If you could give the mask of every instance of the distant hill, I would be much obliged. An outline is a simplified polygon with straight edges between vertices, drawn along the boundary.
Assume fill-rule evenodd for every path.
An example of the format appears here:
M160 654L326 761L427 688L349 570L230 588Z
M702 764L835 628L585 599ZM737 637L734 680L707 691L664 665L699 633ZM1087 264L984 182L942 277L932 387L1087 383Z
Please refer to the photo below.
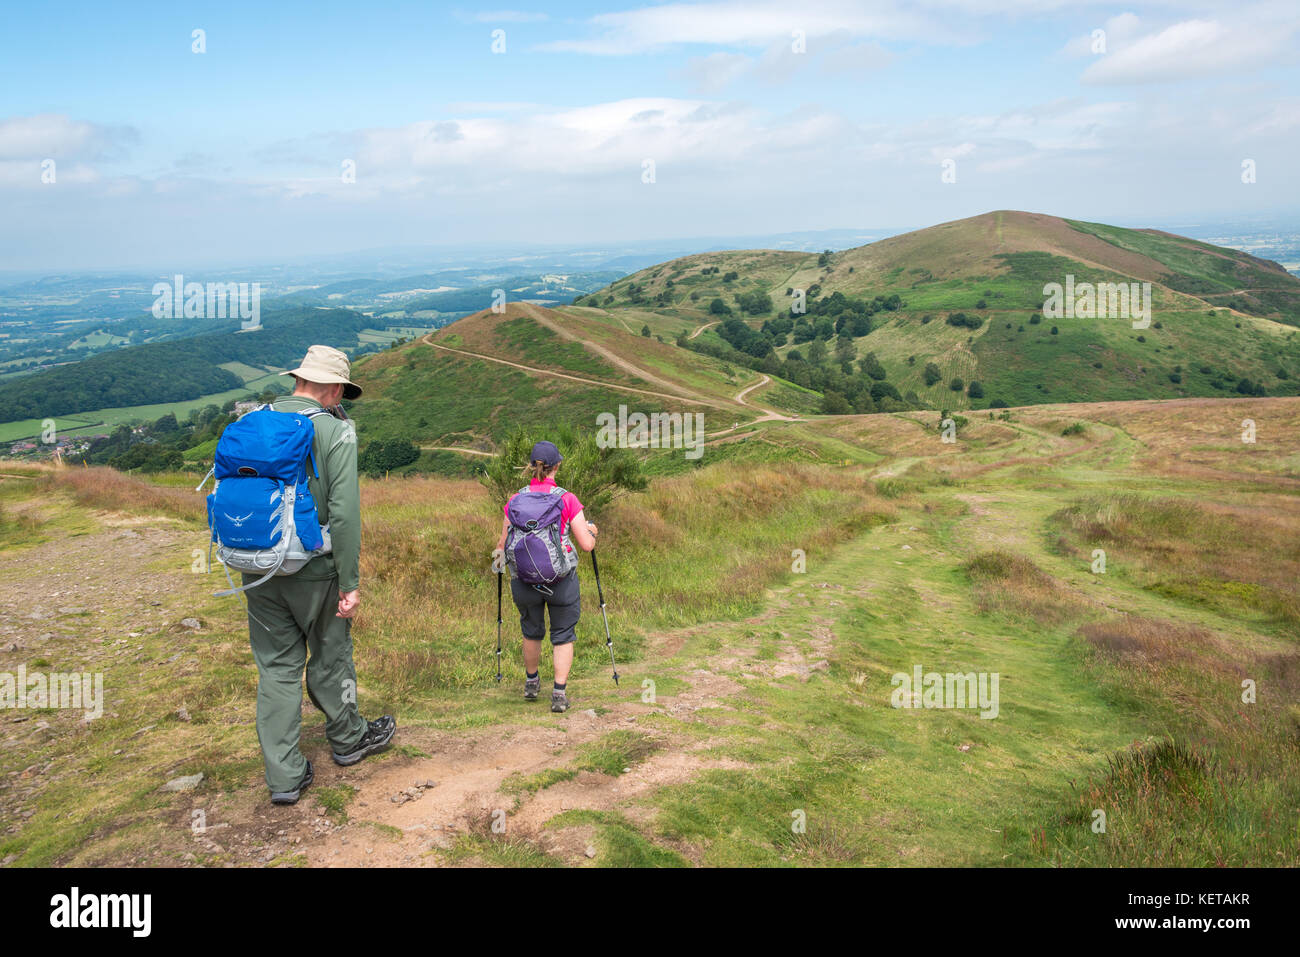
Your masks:
M224 363L242 363L248 366L285 368L300 359L311 342L326 342L347 350L359 347L358 333L368 325L368 319L350 310L307 308L286 310L264 309L261 329L242 333L239 321L211 320L214 332L188 338L119 349L67 365L0 383L0 422L65 415L104 408L185 401L242 386L244 379L220 366Z
M772 414L783 415L816 410L821 397L732 364L607 324L572 307L554 310L515 301L500 314L484 310L414 342L358 359L353 372L366 394L351 406L363 447L371 441L411 440L426 453L418 467L448 472L466 471L475 461L447 448L489 452L518 424L564 422L591 429L600 413L617 413L621 404L631 412L704 413L706 431L715 435ZM743 402L736 395L755 386Z
M644 322L673 334L697 334L691 343L724 352L739 343L755 361L764 347L722 323L729 315L772 340L775 360L761 368L800 379L785 361L793 351L805 358L815 337L833 352L837 331L799 335L801 319L816 327L815 304L839 294L840 303L896 299L892 308L874 311L869 334L852 337L853 363L872 356L898 391L925 406L959 408L1051 402L1300 392L1300 281L1271 261L1161 231L1125 229L1026 212L1000 211L930 227L828 255L766 250L701 253L640 271L578 301L609 323L636 326ZM1151 282L1151 328L1134 329L1128 320L1116 318L1042 318L1045 283L1065 283L1068 275L1078 283ZM805 317L789 312L797 290L805 290L810 313Z
M716 454L778 455L795 448L833 456L858 454L818 436L814 416L1184 397L1300 394L1300 282L1267 260L1159 231L1132 230L1005 210L924 229L838 252L764 250L712 251L672 260L616 280L568 305L539 306L572 287L571 277L540 275L500 283L508 303L501 313L485 307L430 333L376 353L374 320L349 309L264 307L264 331L235 335L236 322L187 339L130 347L0 384L4 422L114 407L185 401L237 387L268 367L286 368L313 341L349 349L366 395L352 406L363 448L373 441L411 441L422 454L411 470L468 471L518 424L562 422L593 429L601 413L702 413ZM1129 318L1045 316L1045 284L1151 284L1151 324L1137 329ZM409 280L437 282L438 273L404 279L337 283L331 292L370 296L401 292L402 305L480 305L489 286L412 296ZM806 312L790 313L800 291L806 296Z

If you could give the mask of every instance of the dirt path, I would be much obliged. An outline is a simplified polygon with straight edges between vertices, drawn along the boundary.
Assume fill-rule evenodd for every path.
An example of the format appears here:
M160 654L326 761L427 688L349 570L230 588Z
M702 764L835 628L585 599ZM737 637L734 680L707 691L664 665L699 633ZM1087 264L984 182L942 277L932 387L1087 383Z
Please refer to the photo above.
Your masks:
M534 374L564 379L590 385L621 391L654 396L660 398L687 402L693 404L727 408L724 404L706 400L689 398L684 396L616 384L542 368L530 366L488 355L450 347L433 342L429 333L421 341L425 344L441 350L467 357L501 364Z
M421 445L417 447L422 450L435 451L449 451L478 456L493 457L494 453L473 449L458 447L454 447L430 445Z
M492 356L447 346L434 342L430 333L422 338L423 343L448 352L502 364L525 371L613 389L680 401L726 410L733 408L725 402L706 397L697 392L693 393L676 383L666 380L623 358L604 346L583 339L550 318L541 310L529 303L518 303L520 307L535 321L566 339L576 342L605 359L618 368L642 380L673 392L664 392L621 385L522 364ZM733 397L733 403L748 410L758 410L761 414L746 424L768 421L801 421L798 417L784 415L767 408L750 404L745 398L749 393L771 383L771 377L764 374L760 380L743 389ZM707 437L720 436L734 431L739 425L711 433ZM449 451L471 451L450 447Z
M770 376L763 374L761 380L743 389L735 395L734 399L738 404L752 408L757 408L762 414L755 422L774 420L791 422L803 420L796 416L787 416L761 406L753 406L745 400L745 396L754 390L767 386L771 381Z
M694 339L707 329L718 324L717 320L712 322L706 323L700 326L686 338Z
M552 319L541 310L528 303L519 303L523 310L537 323L566 339L580 344L584 348L598 355L616 367L644 381L663 389L676 393L682 398L690 395L689 391L677 383L665 379L631 362L604 346L583 338ZM697 392L693 397L698 401L702 401Z
M494 726L468 734L427 732L419 728L399 734L403 742L431 753L427 758L388 757L359 773L329 767L317 777L328 785L337 777L356 788L346 824L319 831L299 849L314 866L443 866L446 862L433 851L450 849L460 837L477 835L525 841L569 864L585 864L591 827L547 828L547 822L566 811L626 809L633 800L661 787L687 780L701 770L740 766L739 762L701 756L703 746L662 728L662 718L652 730L641 728L641 717L659 710L623 701L609 708L574 711L564 716L548 715L544 702L526 703L519 700L522 726ZM572 768L582 748L610 733L627 729L642 731L655 743L654 753L619 776ZM684 721L707 700L686 694L659 700L672 716ZM559 780L531 791L519 783L549 772ZM519 693L519 689L502 687L501 694Z

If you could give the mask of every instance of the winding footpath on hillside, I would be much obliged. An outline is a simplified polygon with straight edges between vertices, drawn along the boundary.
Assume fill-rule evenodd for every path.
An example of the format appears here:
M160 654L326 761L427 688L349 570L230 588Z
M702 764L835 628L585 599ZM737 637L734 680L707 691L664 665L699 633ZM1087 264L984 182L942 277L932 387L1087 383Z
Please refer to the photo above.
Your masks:
M531 304L522 303L524 310L538 323L569 340L577 343L605 359L615 366L644 381L677 391L685 397L693 394L697 400L703 398L701 393L693 392L680 384L668 381L633 363L604 346L581 337L554 320L546 312ZM783 415L767 408L752 406L743 398L749 393L770 383L771 377L763 373L759 381L737 393L733 401L748 409L757 408L761 415L750 421L754 423L768 421L796 421L797 417ZM726 429L709 435L720 435L733 430ZM697 329L697 334L705 328L707 324Z
M707 406L725 411L733 409L732 405L661 377L621 356L604 346L582 338L550 317L545 310L531 303L516 303L533 321L570 341L576 342L617 368L647 383L668 391L659 391L613 383L529 365L474 351L444 345L433 340L433 333L427 334L419 341L442 351L508 366L531 374L558 378L604 388ZM706 433L706 441L730 435L740 429L770 421L794 422L803 420L746 402L746 395L771 383L771 377L762 373L758 381L744 388L733 397L732 402L748 412L756 410L759 414L743 423L738 422L726 428ZM479 450L445 446L420 446L432 450L441 450L477 455L492 455Z

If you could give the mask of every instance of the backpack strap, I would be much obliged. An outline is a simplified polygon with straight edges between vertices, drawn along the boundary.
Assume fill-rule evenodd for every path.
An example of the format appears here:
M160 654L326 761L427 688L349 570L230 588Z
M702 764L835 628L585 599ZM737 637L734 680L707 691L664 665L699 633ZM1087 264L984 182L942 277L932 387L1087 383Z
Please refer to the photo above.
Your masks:
M330 414L327 410L321 407L306 410L301 413L310 419L308 420L313 420L316 416L324 414ZM314 457L314 449L309 449L309 456L312 466L313 477L319 479L319 474L317 464Z
M558 486L554 486L550 491L550 493L564 494L566 490ZM520 494L532 492L531 486L529 486L518 490L520 491L514 494Z

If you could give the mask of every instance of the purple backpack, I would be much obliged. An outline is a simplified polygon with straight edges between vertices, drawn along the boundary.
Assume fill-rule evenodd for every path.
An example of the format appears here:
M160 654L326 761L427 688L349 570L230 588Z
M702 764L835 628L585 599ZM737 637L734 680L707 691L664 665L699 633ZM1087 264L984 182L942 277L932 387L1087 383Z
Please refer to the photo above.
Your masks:
M512 498L505 512L510 523L505 548L506 561L515 578L528 585L550 585L577 567L577 556L566 538L560 531L564 489L556 487L544 493L524 488Z

